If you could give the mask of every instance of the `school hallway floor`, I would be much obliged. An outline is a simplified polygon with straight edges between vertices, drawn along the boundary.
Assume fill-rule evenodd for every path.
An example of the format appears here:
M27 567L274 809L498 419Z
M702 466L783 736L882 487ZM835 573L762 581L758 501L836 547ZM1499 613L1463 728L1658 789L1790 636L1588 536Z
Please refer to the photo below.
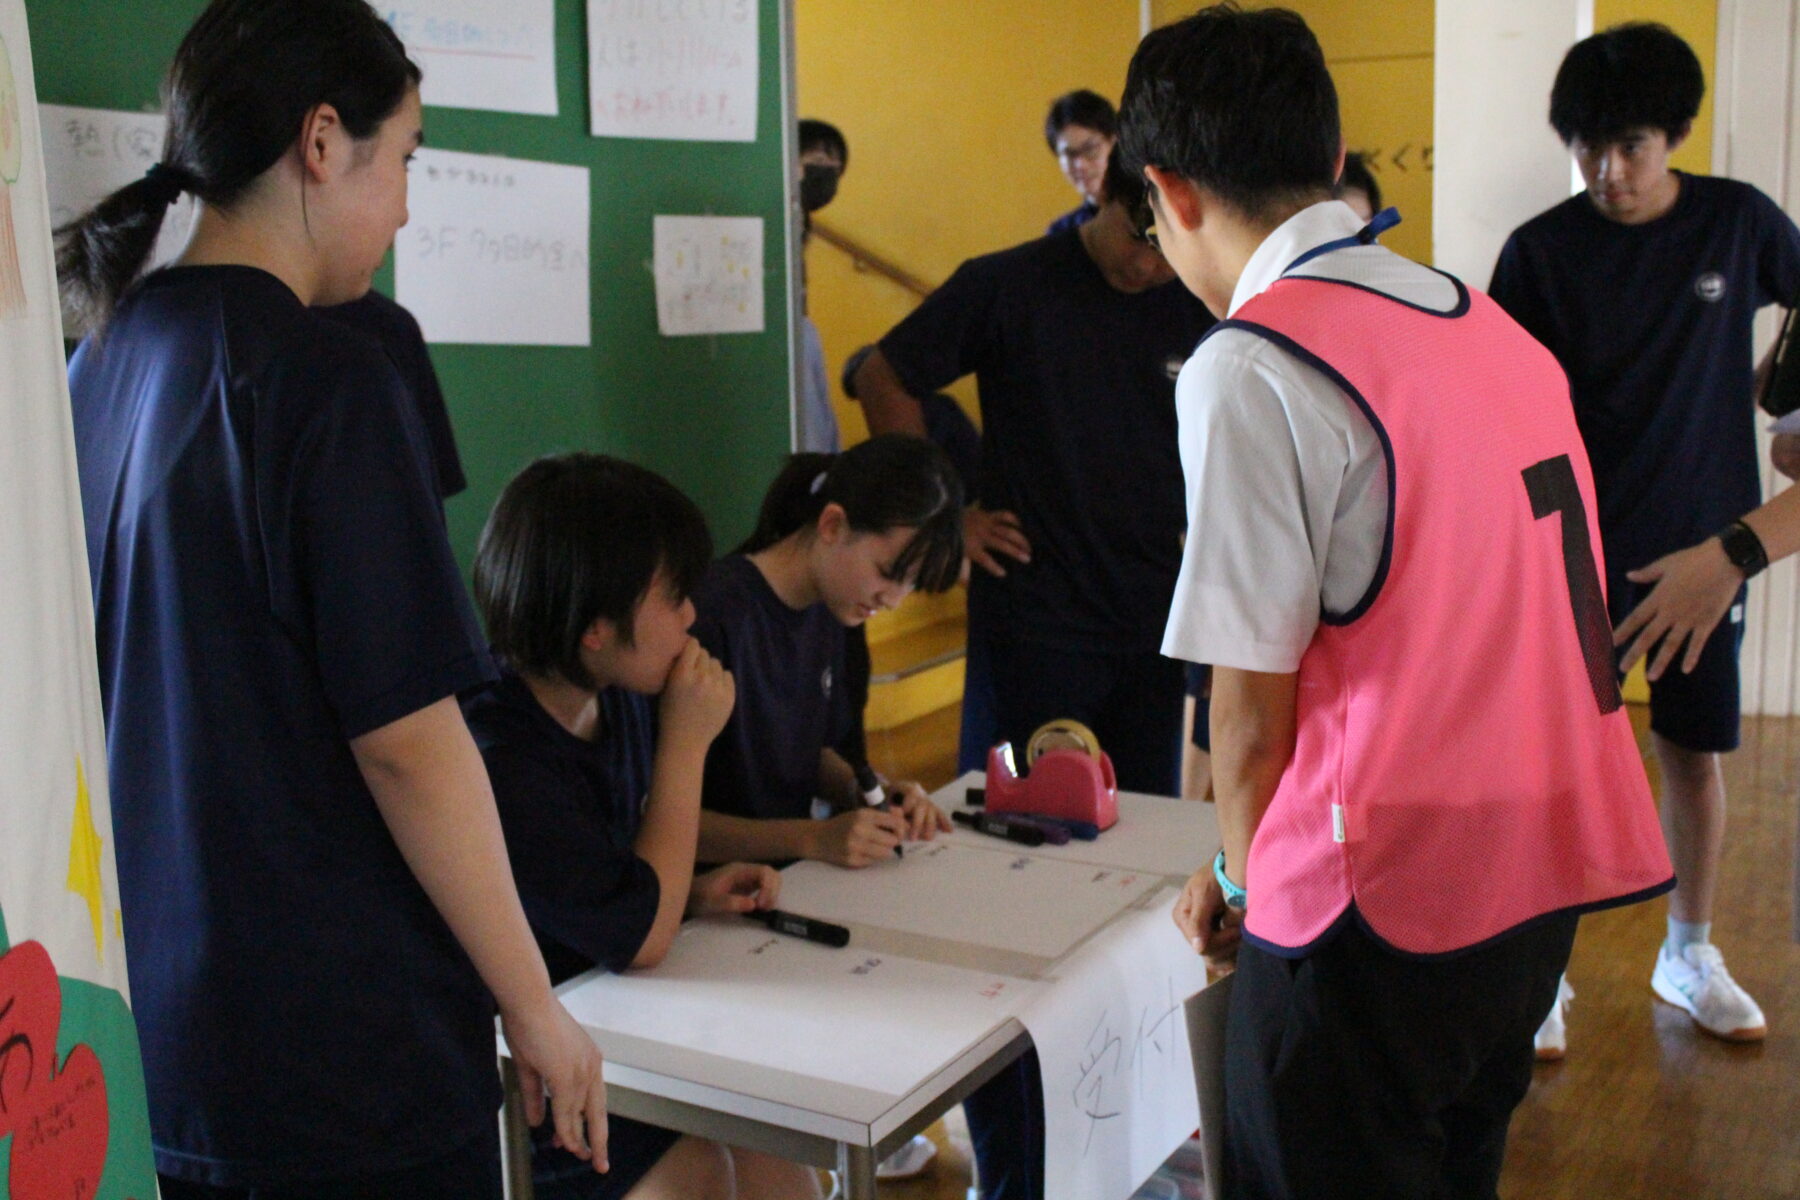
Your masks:
M1725 758L1729 824L1713 934L1733 974L1764 1007L1770 1033L1763 1043L1733 1046L1698 1032L1686 1014L1655 999L1648 984L1654 956L1664 931L1665 904L1661 900L1584 918L1569 973L1577 997L1569 1013L1569 1052L1563 1063L1537 1067L1531 1092L1515 1116L1501 1195L1505 1200L1790 1200L1800 1199L1800 862L1800 718L1746 718L1741 750ZM958 712L954 706L889 732L870 732L871 758L888 775L916 778L932 789L953 778ZM970 1176L965 1141L951 1136L942 1122L929 1130L941 1153L917 1180L882 1184L881 1195L890 1200L963 1200ZM1658 776L1647 742L1647 712L1631 710L1653 783Z

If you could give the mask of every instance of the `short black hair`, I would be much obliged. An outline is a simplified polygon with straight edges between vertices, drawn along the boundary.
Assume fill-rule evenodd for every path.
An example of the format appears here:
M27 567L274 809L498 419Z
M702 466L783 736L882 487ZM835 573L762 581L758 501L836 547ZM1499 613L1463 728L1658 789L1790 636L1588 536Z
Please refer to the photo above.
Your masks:
M1368 198L1372 211L1380 213L1382 206L1382 196L1379 185L1368 166L1364 156L1361 152L1346 153L1343 170L1334 190L1339 196L1345 189L1356 189L1362 191Z
M579 452L541 458L526 467L504 488L481 534L474 569L474 592L493 650L522 673L560 678L586 688L596 683L580 662L579 641L597 619L612 623L623 645L631 645L636 612L660 568L678 600L687 598L698 585L712 557L712 542L702 513L690 499L658 474L615 457Z
M1066 127L1072 124L1091 128L1106 136L1115 136L1117 129L1117 115L1113 105L1101 95L1088 89L1079 89L1064 94L1052 101L1045 123L1045 139L1051 151L1055 153L1057 139Z
M1120 145L1128 171L1140 175L1145 166L1156 166L1184 177L1247 217L1260 218L1276 206L1332 189L1341 142L1337 93L1316 38L1298 13L1279 8L1244 11L1228 2L1210 6L1181 21L1152 31L1139 45L1130 66L1120 112Z
M803 154L810 150L823 149L832 152L847 170L849 155L847 139L839 128L828 122L813 118L803 118L798 123L798 153Z
M1618 141L1634 129L1657 128L1673 139L1686 132L1697 114L1705 91L1704 72L1691 46L1663 24L1636 21L1615 26L1576 43L1565 55L1551 90L1549 121L1566 146L1579 139L1591 145Z
M1148 186L1141 172L1132 172L1124 166L1122 155L1115 153L1110 156L1101 184L1101 204L1119 203L1131 219L1133 229L1140 234L1154 222L1154 214L1148 204Z

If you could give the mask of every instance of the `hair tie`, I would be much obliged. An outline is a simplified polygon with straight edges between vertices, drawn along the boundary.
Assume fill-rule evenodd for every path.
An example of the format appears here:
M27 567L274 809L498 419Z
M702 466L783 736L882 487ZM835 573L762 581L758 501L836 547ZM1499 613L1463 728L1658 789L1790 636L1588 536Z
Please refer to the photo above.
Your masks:
M158 161L148 169L143 181L151 187L151 197L166 207L173 204L183 192L194 190L195 182L192 176L179 168Z
M821 471L812 481L809 488L809 494L816 495L820 493L827 479L828 471Z

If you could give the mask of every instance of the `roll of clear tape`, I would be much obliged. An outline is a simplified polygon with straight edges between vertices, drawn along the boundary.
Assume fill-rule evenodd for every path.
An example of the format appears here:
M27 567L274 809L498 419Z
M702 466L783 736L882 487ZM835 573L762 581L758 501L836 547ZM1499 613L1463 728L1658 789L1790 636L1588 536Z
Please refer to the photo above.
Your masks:
M1061 749L1079 749L1097 760L1101 757L1101 749L1097 736L1084 724L1069 718L1059 718L1046 723L1035 731L1028 741L1026 757L1028 770L1044 752Z

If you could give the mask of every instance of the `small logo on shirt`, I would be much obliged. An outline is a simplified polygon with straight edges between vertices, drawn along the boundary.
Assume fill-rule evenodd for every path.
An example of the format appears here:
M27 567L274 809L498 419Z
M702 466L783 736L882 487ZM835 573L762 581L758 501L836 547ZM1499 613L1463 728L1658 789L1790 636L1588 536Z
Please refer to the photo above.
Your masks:
M1165 360L1163 366L1165 374L1171 381L1176 381L1187 359L1183 355L1171 354Z
M1710 271L1699 276L1694 285L1695 294L1705 303L1717 303L1725 294L1727 287L1725 276L1717 272Z
M828 666L823 671L821 677L822 693L828 697L832 694L833 678L832 669Z

